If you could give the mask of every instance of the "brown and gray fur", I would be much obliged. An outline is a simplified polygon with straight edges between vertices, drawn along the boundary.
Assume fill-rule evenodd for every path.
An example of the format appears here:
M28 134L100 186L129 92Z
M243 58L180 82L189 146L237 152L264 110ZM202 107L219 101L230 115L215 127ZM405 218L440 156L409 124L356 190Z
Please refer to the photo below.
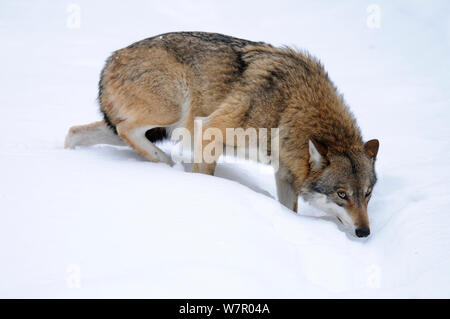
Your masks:
M277 48L265 43L248 41L214 33L194 32L180 32L160 35L137 42L112 54L102 71L99 86L99 101L104 121L71 128L66 141L67 147L100 143L119 144L125 142L150 161L171 163L171 159L152 143L169 135L177 127L185 127L192 132L195 118L203 117L203 129L210 127L219 128L225 137L225 128L276 128L280 128L280 168L276 174L279 201L292 210L296 210L299 195L334 215L352 231L360 230L358 235L367 236L369 227L367 204L376 179L374 165L378 149L378 141L374 140L364 143L355 119L319 61L307 53L296 51L287 47ZM215 164L193 164L193 171L214 174ZM344 192L347 198L343 199L338 196Z

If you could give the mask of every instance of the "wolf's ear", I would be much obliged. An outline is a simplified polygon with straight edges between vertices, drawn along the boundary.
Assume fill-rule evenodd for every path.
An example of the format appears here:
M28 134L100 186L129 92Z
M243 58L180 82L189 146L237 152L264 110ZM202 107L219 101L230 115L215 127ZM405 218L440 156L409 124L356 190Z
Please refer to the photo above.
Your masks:
M378 152L379 146L379 141L376 139L372 139L364 144L364 149L366 153L370 158L375 160Z
M323 168L326 161L325 158L328 152L328 150L327 146L314 140L315 139L310 139L309 142L309 154L310 156L309 161L312 166L313 169L319 170Z

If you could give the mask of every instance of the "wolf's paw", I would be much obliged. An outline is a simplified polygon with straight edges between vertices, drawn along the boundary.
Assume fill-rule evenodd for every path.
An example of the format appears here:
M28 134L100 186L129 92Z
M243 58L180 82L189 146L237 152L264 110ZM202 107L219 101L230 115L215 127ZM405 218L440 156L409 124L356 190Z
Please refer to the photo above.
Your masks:
M74 149L78 144L78 131L77 127L71 127L68 132L65 139L64 146L65 149Z

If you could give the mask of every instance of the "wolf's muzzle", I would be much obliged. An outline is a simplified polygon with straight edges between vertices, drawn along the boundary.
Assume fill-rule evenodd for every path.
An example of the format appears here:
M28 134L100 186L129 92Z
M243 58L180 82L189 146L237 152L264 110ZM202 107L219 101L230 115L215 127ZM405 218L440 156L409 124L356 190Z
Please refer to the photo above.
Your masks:
M370 235L370 229L366 227L361 227L363 228L357 228L355 231L356 236L361 238L362 237L366 237Z

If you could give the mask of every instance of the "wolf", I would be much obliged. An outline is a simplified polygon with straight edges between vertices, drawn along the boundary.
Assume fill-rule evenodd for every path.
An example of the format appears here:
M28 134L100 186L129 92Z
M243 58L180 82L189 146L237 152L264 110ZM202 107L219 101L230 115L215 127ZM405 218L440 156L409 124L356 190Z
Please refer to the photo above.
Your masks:
M151 37L114 52L107 60L100 77L98 99L103 117L102 121L70 128L65 143L66 148L99 144L128 145L151 162L162 162L172 165L172 160L154 143L169 137L176 128L183 128L193 132L195 118L201 118L204 129L215 128L226 134L226 128L279 128L279 169L275 172L278 200L289 209L297 211L297 202L299 195L306 201L337 218L349 233L358 237L367 237L371 233L367 207L376 181L375 164L380 142L375 138L364 143L356 120L320 62L307 52L285 47L276 47L263 42L255 42L215 33L197 32L174 32ZM200 162L193 165L193 171L213 175L219 153L213 162ZM226 144L225 140L216 140L220 144Z

